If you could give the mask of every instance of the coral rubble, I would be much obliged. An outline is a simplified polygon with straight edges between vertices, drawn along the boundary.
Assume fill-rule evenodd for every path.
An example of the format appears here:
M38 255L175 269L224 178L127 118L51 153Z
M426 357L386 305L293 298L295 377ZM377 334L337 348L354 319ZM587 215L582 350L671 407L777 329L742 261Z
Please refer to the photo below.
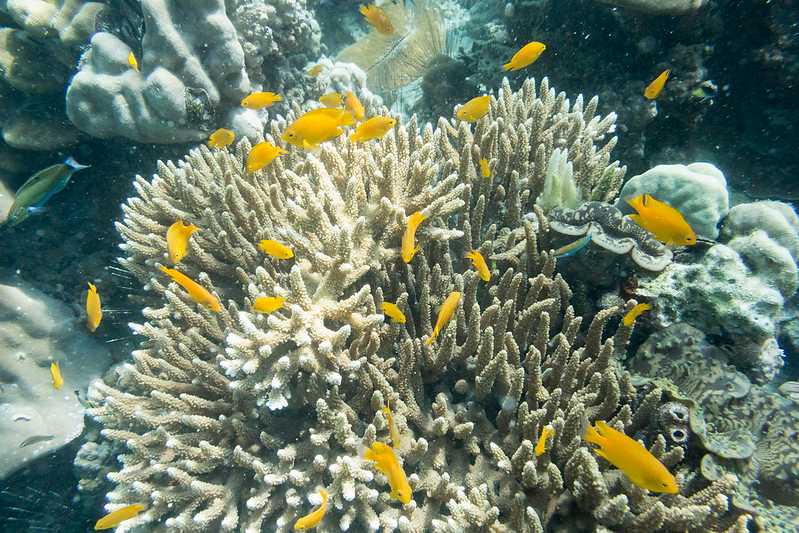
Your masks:
M319 530L452 531L542 531L551 524L572 525L585 518L619 531L671 530L744 531L747 515L730 510L728 498L736 479L726 475L707 485L680 470L681 495L651 496L600 464L581 440L586 422L601 419L631 434L646 428L659 411L662 393L657 388L642 396L613 362L614 352L623 349L630 332L623 326L616 335L605 335L606 324L621 308L602 310L585 328L569 304L572 291L556 271L556 261L546 250L549 223L534 203L543 188L545 165L555 147L569 147L576 180L586 195L615 195L620 169L608 164L609 150L596 148L612 122L594 119L595 99L584 111L581 96L573 108L544 81L539 92L529 79L516 94L506 83L492 102L491 114L473 126L445 119L420 131L414 118L375 143L353 145L341 138L312 153L292 152L255 175L243 166L251 144L245 138L232 152L199 147L178 164L162 163L152 182L139 177L118 228L124 239L122 263L153 291L151 305L144 309L145 323L131 326L145 340L115 377L93 383L90 393L99 406L89 411L104 427L102 435L122 450L108 479L116 486L107 494L109 510L136 502L146 503L146 511L116 528L119 532L162 521L166 530L285 531L312 508L311 496L324 486L331 500ZM220 298L224 305L218 314L196 305L182 290L155 272L166 259L165 230L178 217L200 227L180 268ZM393 434L382 408L390 406L400 439L395 445L414 494L405 507L390 498L386 479L362 458L364 448ZM409 265L399 260L399 244L407 216L418 210L427 217L417 233L421 249ZM434 343L429 343L436 306L455 290L463 295L455 314ZM653 435L649 447L670 469L680 464L685 451ZM261 239L276 239L293 248L295 259L280 262L264 256L256 246ZM482 282L460 257L473 248L490 260L491 282ZM286 306L267 315L252 311L254 298L265 295L284 297ZM386 322L379 310L384 301L395 302L408 318L405 324ZM555 432L540 457L533 445L546 424ZM491 158L495 171L490 181L478 175L480 157ZM272 121L266 140L278 140L286 121Z

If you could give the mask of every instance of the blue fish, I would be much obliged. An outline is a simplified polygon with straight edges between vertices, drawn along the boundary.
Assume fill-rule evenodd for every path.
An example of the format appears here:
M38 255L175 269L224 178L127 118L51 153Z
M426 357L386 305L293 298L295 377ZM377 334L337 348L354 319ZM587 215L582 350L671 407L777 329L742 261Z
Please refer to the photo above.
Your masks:
M64 189L73 174L90 166L80 164L70 156L62 163L50 166L36 173L23 184L17 191L15 195L15 200L11 207L5 223L9 226L14 226L22 222L32 214L42 213L45 209L45 204L56 194Z
M591 243L591 235L587 233L587 235L575 241L565 245L553 251L553 255L557 258L561 258L571 256L576 254Z

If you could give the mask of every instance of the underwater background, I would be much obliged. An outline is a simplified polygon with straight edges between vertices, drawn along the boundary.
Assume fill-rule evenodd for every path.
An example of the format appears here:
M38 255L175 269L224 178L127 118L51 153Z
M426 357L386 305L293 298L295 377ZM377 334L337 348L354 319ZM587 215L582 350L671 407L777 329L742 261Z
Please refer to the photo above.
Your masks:
M799 76L799 6L794 0L474 0L353 2L320 0L0 0L0 530L17 532L152 531L618 531L799 531L799 278L799 167L796 96Z

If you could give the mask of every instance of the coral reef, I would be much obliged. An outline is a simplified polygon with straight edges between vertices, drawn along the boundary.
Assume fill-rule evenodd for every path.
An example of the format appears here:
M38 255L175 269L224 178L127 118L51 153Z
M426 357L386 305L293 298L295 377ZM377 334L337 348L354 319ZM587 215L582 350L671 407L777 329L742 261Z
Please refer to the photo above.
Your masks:
M128 65L128 55L134 50L113 33L99 32L92 37L90 49L82 61L81 69L72 79L66 94L67 115L78 128L96 137L106 138L120 136L140 142L169 143L201 140L220 122L235 123L235 116L223 117L251 88L244 63L245 57L234 26L225 14L224 0L143 0L141 5L145 29L141 45L138 70ZM231 114L247 111L234 107ZM189 12L192 18L181 21L182 17Z
M754 513L757 525L764 531L793 531L799 521L799 513L795 506L799 493L799 444L795 433L799 423L799 413L786 397L753 383L727 363L727 355L720 349L709 344L702 332L686 324L676 324L650 336L631 360L634 384L642 384L639 376L655 382L670 392L677 405L686 404L690 407L690 427L707 453L701 461L701 473L707 480L715 480L725 475L735 474L740 481L733 503L740 508Z
M331 501L319 530L452 531L540 531L556 522L567 528L587 518L605 527L626 531L664 530L745 531L748 516L728 509L735 478L727 475L708 485L681 471L682 495L651 496L598 463L580 437L588 420L604 419L630 434L645 427L661 407L660 389L641 396L613 363L614 352L624 349L630 330L623 326L614 337L603 334L609 318L627 308L601 311L585 329L569 304L571 290L555 270L555 259L540 248L549 239L548 221L534 203L544 184L543 165L561 137L575 155L574 176L588 195L610 192L620 171L595 144L604 136L578 98L575 112L543 82L539 93L529 79L518 93L505 84L492 105L491 114L473 126L445 119L420 131L414 118L375 143L354 145L341 138L312 153L291 152L254 176L243 169L250 143L245 139L232 152L199 147L178 164L161 164L152 182L139 177L118 228L124 239L122 263L154 292L143 323L132 327L144 342L114 376L92 384L91 397L99 406L89 411L104 427L101 435L124 449L108 479L116 485L108 494L108 510L133 502L146 502L147 510L116 528L122 532L160 520L170 530L285 531L311 507L305 499L325 486ZM181 290L153 273L166 256L164 232L177 217L199 225L181 269L222 299L218 314L198 306ZM362 450L392 433L381 409L390 405L400 438L395 444L414 493L404 508L389 498L384 477L362 458ZM418 232L420 250L409 266L399 260L399 244L407 216L417 210L427 217ZM435 307L453 291L461 292L461 304L434 344L430 338ZM263 238L277 239L294 249L295 259L282 263L261 255L256 244ZM492 280L486 284L459 257L472 248L491 259ZM680 463L685 452L659 436L649 442L652 452L671 468ZM264 295L285 296L287 305L267 316L250 310L255 297ZM403 325L386 321L378 311L384 301L395 301L409 319ZM545 423L556 430L549 447L539 458L532 447ZM478 175L477 161L489 156L496 170L491 182ZM277 140L289 117L271 123L267 140Z
M282 94L287 101L301 102L307 99L305 92L306 78L303 67L309 62L317 59L320 53L320 28L305 0L225 0L227 12L235 29L244 54L246 68L252 83L266 90Z
M709 334L717 335L729 344L734 353L731 360L738 368L750 372L758 380L772 379L783 365L782 354L774 349L777 326L785 300L779 291L751 273L741 256L732 248L723 244L716 244L700 255L688 257L679 263L673 261L657 278L640 281L637 293L656 302L651 316L660 329L678 322L686 322Z
M0 360L0 433L3 437L3 444L0 450L0 479L36 458L47 454L67 444L81 434L83 427L83 408L74 391L85 389L89 381L101 374L108 364L106 350L76 326L77 317L63 304L27 286L14 286L2 284L0 288L0 351L4 355ZM61 390L55 390L52 384L49 367L52 360L58 360L65 384ZM48 437L21 448L26 439L37 436Z
M718 235L718 224L729 212L729 197L726 180L722 172L710 163L693 163L688 165L658 165L642 174L633 177L625 183L615 204L625 214L632 213L633 209L625 202L630 198L647 193L679 210L697 235L714 240Z
M602 202L592 201L583 203L578 209L556 208L549 215L551 228L558 233L573 236L590 235L593 243L615 255L629 254L634 263L644 269L657 272L663 270L672 260L672 252L664 245L653 238L651 234L625 216L615 206Z

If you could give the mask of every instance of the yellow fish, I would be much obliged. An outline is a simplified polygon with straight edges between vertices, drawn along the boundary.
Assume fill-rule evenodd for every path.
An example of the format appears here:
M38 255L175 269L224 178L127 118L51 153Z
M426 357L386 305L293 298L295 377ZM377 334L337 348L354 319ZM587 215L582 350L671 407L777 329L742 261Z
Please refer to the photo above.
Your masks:
M59 390L63 387L64 381L60 371L59 362L53 361L50 366L50 371L53 385L54 389Z
M365 111L364 107L361 102L358 98L352 91L348 91L345 96L344 102L346 107L352 114L355 120L358 121L362 121L365 115Z
M308 514L298 519L295 523L293 527L294 530L303 530L316 527L324 517L326 513L328 500L328 493L323 489L318 490L322 500L322 501L319 507Z
M350 112L341 109L321 108L307 112L287 127L282 136L282 140L294 146L308 150L314 149L324 142L334 139L344 133L343 126L349 126L354 124L354 117Z
M654 235L657 240L668 245L689 246L695 245L697 241L696 235L688 223L679 211L667 204L656 199L647 193L627 200L628 204L638 212L629 216L634 222Z
M408 219L405 231L402 238L401 251L401 257L405 263L410 263L416 253L420 250L420 246L416 244L415 235L418 227L427 217L420 212L416 211Z
M291 248L275 240L269 239L267 240L261 240L258 245L261 250L268 255L277 259L290 259L295 257Z
M241 106L250 109L259 110L257 109L267 108L273 105L274 103L282 101L282 96L272 92L253 92L241 100Z
M623 325L628 328L631 327L639 316L653 307L647 303L639 303L633 307L630 311L625 314L623 318Z
M381 302L381 308L384 314L396 322L402 324L406 324L406 318L404 314L396 304L389 302Z
M483 178L487 178L491 177L491 172L488 159L484 158L483 157L480 161L480 167L481 175Z
M194 301L203 305L213 312L221 312L221 305L219 300L206 289L184 274L175 269L159 266L160 270L166 274L186 291Z
M190 237L198 228L192 224L185 224L182 220L178 220L168 227L166 236L168 253L169 258L172 264L177 264L188 254L188 242Z
M373 4L366 6L361 6L359 10L367 22L371 26L380 33L386 35L390 35L395 32L395 28L384 10Z
M393 419L393 414L388 406L384 406L382 410L388 424L392 447L394 448L398 448L400 443L400 436Z
M670 69L666 69L659 75L645 88L644 93L645 98L652 100L656 99L659 95L664 87L667 80L670 74Z
M539 457L545 453L546 449L546 441L554 435L554 429L551 425L546 425L543 429L534 450L536 456Z
M124 521L133 518L146 508L141 504L131 504L133 505L128 505L105 515L96 522L94 528L96 530L104 530L114 528Z
M491 278L491 273L489 269L485 260L480 252L476 250L472 250L466 253L465 258L470 260L482 280L488 282Z
M364 459L375 462L375 468L386 476L391 487L390 496L404 504L408 504L411 500L412 495L412 491L404 471L397 458L392 448L384 443L378 441L373 443L364 453Z
M127 58L127 62L130 68L137 72L139 72L140 71L137 59L133 51L130 51Z
M282 308L285 302L285 298L281 297L257 297L253 305L253 310L264 313L271 313Z
M369 119L357 126L356 130L350 137L351 141L360 143L375 139L379 139L386 135L396 124L396 120L390 117L381 116L377 116Z
M488 112L491 99L490 95L484 95L473 98L460 107L456 113L456 117L460 120L468 122L474 122L484 117Z
M323 65L321 64L316 64L307 71L307 75L311 77L316 77L320 74L323 69Z
M90 332L94 332L100 325L102 318L102 314L101 301L95 285L88 283L89 289L87 293L86 303L87 323L87 327Z
M212 133L208 138L207 145L212 148L221 148L230 145L235 139L235 134L232 130L224 128L219 128Z
M339 93L335 92L331 92L323 95L318 100L327 107L331 108L335 108L340 106L342 102L342 97Z
M598 445L594 452L618 468L636 485L653 492L675 494L680 491L675 478L662 463L637 441L607 425L604 421L597 421L594 427L589 425L583 438L587 441Z
M280 147L278 147L268 142L261 142L252 147L247 157L246 166L248 172L255 172L269 165L278 157L287 154L288 151Z
M457 291L452 291L447 297L441 307L431 336L427 339L426 344L430 346L455 313L459 304L461 297L461 293Z
M542 54L546 50L546 45L540 42L536 42L534 41L526 44L512 56L509 62L503 65L503 69L506 71L514 71L519 70L528 66L535 62Z

